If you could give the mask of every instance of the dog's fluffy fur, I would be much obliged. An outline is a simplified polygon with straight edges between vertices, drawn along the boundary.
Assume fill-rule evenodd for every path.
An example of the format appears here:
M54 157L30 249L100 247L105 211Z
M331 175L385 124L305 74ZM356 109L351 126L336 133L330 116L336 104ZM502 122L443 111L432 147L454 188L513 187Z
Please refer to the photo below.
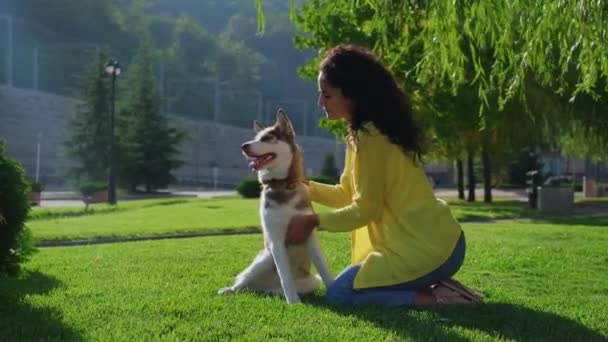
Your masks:
M242 144L243 153L250 161L250 167L258 173L258 179L262 186L260 213L265 247L248 267L237 276L234 285L219 290L219 294L226 294L245 289L275 294L283 293L288 303L300 303L299 293L309 293L319 287L321 279L328 287L333 281L315 233L302 245L285 245L288 222L296 214L312 214L312 207L306 187L301 183L304 179L301 152L295 141L295 133L292 125L283 111L279 109L275 125L265 129L258 121L254 122L254 129L257 133L255 139ZM311 259L320 276L313 275L310 271Z

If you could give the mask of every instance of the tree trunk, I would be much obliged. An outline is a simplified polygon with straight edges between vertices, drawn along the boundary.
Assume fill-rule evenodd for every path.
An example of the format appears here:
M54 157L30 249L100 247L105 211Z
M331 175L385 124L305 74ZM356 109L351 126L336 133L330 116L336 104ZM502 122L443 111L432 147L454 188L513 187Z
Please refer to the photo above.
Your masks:
M467 201L470 202L475 202L475 182L474 159L474 151L475 150L471 149L467 152L467 163L468 185L468 196Z
M482 149L483 176L484 178L484 203L492 203L492 180L491 163L490 154L488 150L487 142L484 142Z
M457 180L458 194L458 198L463 200L465 199L464 184L464 177L463 164L462 159L458 158L456 161L457 171Z

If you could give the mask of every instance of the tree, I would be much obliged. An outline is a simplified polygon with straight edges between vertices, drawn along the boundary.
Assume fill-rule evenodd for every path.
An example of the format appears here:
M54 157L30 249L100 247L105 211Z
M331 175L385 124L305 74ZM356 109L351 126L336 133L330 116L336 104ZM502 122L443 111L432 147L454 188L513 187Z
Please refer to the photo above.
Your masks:
M402 79L412 80L422 85L439 84L451 88L454 94L461 85L476 89L479 99L478 110L483 121L492 116L501 119L508 115L502 110L510 101L525 102L529 100L527 88L535 83L550 91L552 96L558 95L576 103L580 97L589 97L595 102L606 97L608 90L608 49L597 48L605 44L607 1L496 1L490 0L470 1L460 0L451 2L439 0L423 1L359 0L330 1L316 0L307 3L302 7L295 21L305 18L309 26L304 26L304 32L314 32L313 36L301 38L308 44L322 46L319 42L337 42L326 38L330 36L338 42L352 42L343 38L343 34L355 28L359 36L371 37L375 51L393 65L405 64L408 68L397 68L402 74ZM577 111L573 113L561 112L553 117L567 126L574 118L588 123L597 118L597 111ZM607 141L607 129L599 132L602 141ZM256 4L261 12L263 0L257 0ZM365 16L356 15L368 10ZM323 24L323 18L332 25Z
M411 48L419 45L422 49L422 57L412 70L423 83L433 80L442 80L453 86L467 83L466 68L472 63L481 98L486 98L496 91L501 106L514 96L523 94L527 78L532 77L540 81L544 85L556 85L562 89L572 86L568 93L575 95L581 93L596 94L607 91L608 70L604 62L608 57L608 50L596 48L605 41L606 14L608 10L608 3L600 1L546 1L542 3L535 1L467 1L463 0L447 2L442 0L414 1L368 0L332 1L331 8L325 7L324 16L330 10L334 12L346 11L355 12L362 8L372 8L371 17L361 29L381 38L376 41L377 50L396 59L410 57ZM494 52L495 65L489 72L477 61L477 51L488 49ZM422 11L425 25L416 25L416 19ZM574 78L568 77L573 67L579 69ZM489 103L482 103L480 107L487 107ZM263 1L257 0L259 9ZM420 31L412 35L412 29Z
M185 137L185 133L178 129L170 126L167 118L160 113L161 101L156 79L154 75L154 52L149 41L143 41L128 72L126 93L120 105L118 130L120 139L120 182L128 187L129 191L135 191L138 185L144 185L147 192L166 186L175 179L170 172L184 163L176 158L179 146Z
M24 262L35 250L30 232L25 225L26 219L30 208L26 194L29 190L29 186L25 178L25 172L19 162L9 156L6 152L4 145L4 141L0 139L0 275L13 275L17 274L20 268L20 263Z
M68 178L77 183L81 181L101 181L107 179L110 139L110 87L109 80L104 68L109 58L107 51L101 50L95 60L87 69L81 80L81 84L77 96L81 102L68 122L66 130L66 136L63 142L63 146L66 153L77 164L66 170Z

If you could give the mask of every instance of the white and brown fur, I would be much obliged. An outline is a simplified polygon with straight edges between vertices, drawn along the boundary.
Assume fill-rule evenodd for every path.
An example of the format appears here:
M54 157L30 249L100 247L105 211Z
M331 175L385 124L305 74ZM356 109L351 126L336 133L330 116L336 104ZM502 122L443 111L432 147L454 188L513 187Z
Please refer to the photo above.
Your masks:
M295 141L295 133L292 125L283 111L278 110L276 124L265 129L258 121L254 122L254 129L257 133L255 139L242 144L243 154L252 161L252 165L258 172L258 179L262 186L260 213L265 247L247 268L237 275L235 282L232 286L221 289L219 294L226 294L246 289L274 294L283 293L288 303L300 303L299 293L309 293L319 287L321 279L327 287L332 283L333 279L321 250L318 239L314 232L305 243L298 245L285 245L288 222L295 214L309 214L313 211L306 186L302 183L304 176L301 152ZM321 277L311 273L311 260ZM256 164L256 160L264 160L260 165ZM271 160L265 160L261 156L266 156Z

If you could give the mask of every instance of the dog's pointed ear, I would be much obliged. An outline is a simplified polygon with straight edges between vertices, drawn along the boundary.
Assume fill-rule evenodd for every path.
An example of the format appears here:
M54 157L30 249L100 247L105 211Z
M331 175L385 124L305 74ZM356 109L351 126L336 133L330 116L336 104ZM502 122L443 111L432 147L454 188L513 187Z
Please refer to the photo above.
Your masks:
M256 133L257 133L264 129L264 126L256 120L254 120L254 123L253 128Z
M278 109L277 114L277 122L279 126L282 130L288 134L295 136L295 130L294 130L292 125L284 110L282 109Z

